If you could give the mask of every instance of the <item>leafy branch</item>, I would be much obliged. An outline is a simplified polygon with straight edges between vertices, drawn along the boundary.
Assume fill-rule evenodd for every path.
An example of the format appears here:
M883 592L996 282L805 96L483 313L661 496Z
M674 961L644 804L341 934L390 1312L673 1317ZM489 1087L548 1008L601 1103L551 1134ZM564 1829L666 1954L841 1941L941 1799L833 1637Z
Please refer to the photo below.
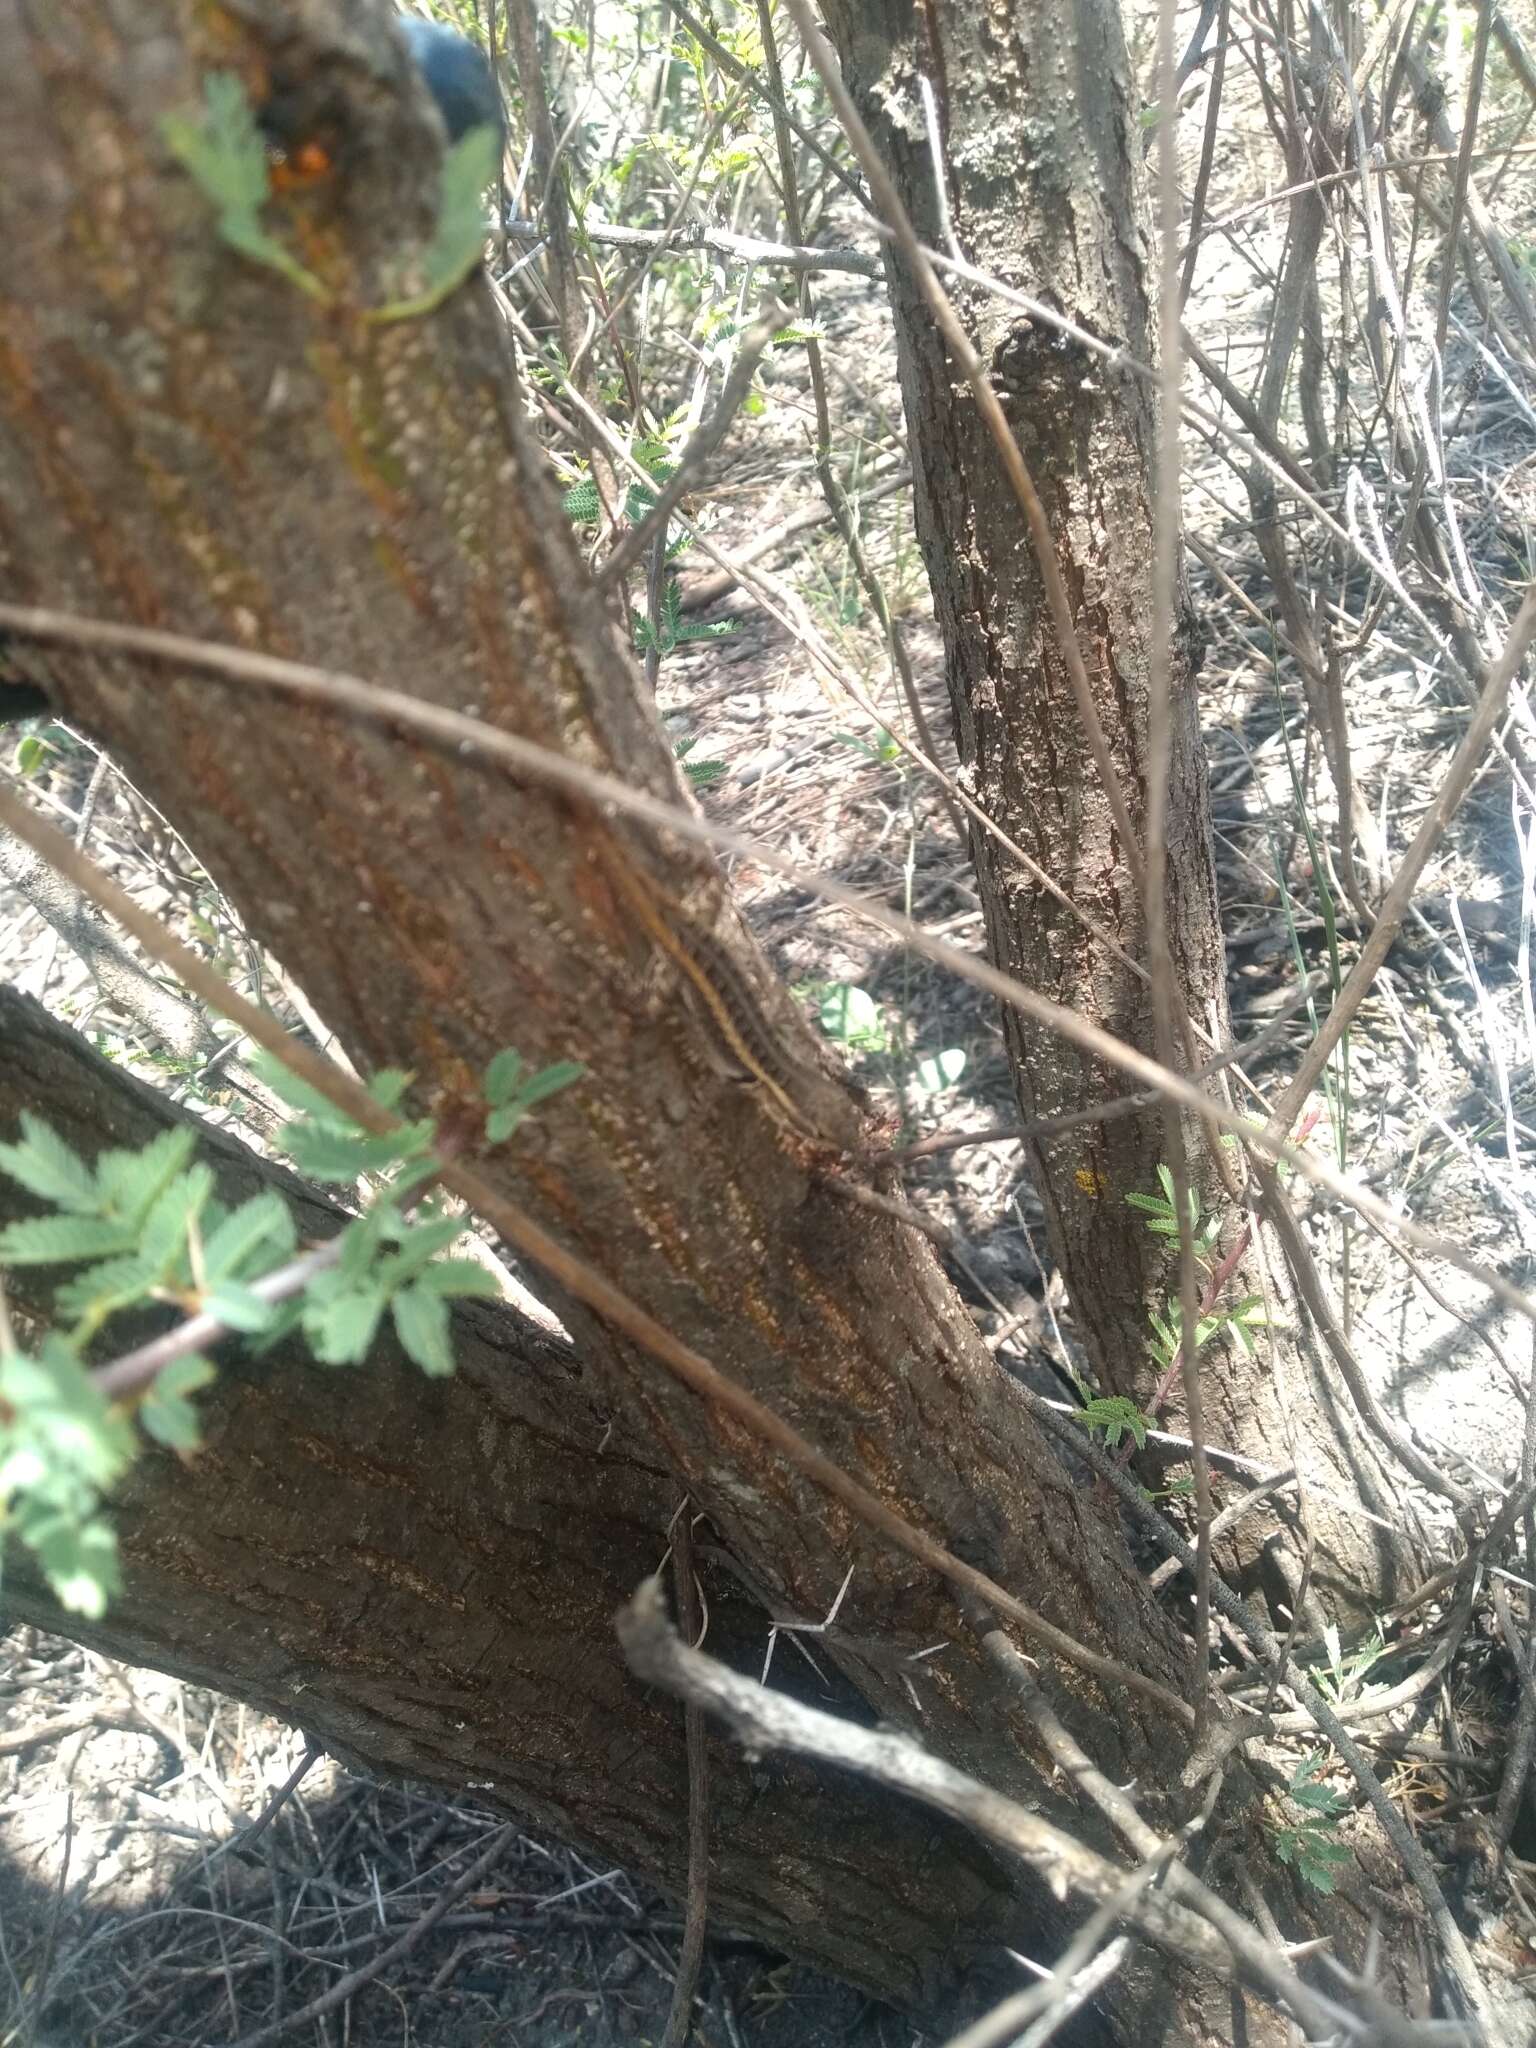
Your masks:
M107 1150L89 1165L44 1121L24 1113L19 1142L0 1146L0 1171L48 1209L0 1228L0 1267L73 1266L53 1295L53 1325L33 1356L18 1348L0 1295L0 1525L33 1550L54 1593L68 1610L98 1618L119 1586L116 1541L101 1504L141 1448L134 1419L148 1438L186 1457L203 1442L193 1397L216 1377L207 1349L234 1332L262 1350L296 1330L323 1365L361 1364L386 1313L407 1356L430 1376L452 1372L449 1306L458 1297L496 1294L496 1280L477 1260L443 1256L464 1231L464 1221L425 1198L441 1166L438 1135L430 1120L405 1120L384 1136L365 1128L269 1058L261 1078L299 1114L281 1134L282 1148L311 1179L344 1186L375 1183L367 1207L319 1251L300 1252L292 1214L272 1190L230 1209L215 1197L212 1170L192 1157L197 1135L189 1126L161 1134L139 1151ZM569 1061L533 1072L510 1048L492 1060L484 1081L486 1141L504 1143L539 1104L580 1078L583 1069ZM92 1371L85 1355L114 1317L152 1307L172 1307L183 1317L176 1329ZM383 1109L397 1110L411 1077L388 1071L375 1077L367 1092Z
M637 615L635 622L635 646L640 653L657 652L664 655L687 643L720 639L736 632L736 621L690 622L685 620L682 613L681 589L677 575L667 576L661 595L658 620L655 625L643 615Z
M1126 1204L1147 1216L1146 1228L1154 1234L1178 1241L1180 1233L1175 1184L1171 1170L1163 1163L1156 1169L1161 1191L1158 1195L1130 1191L1125 1197ZM1197 1259L1207 1258L1219 1237L1221 1220L1218 1215L1202 1216L1198 1194L1192 1186L1186 1192L1190 1234Z
M1350 1851L1338 1838L1337 1827L1347 1808L1345 1799L1330 1786L1318 1781L1327 1760L1324 1754L1318 1753L1304 1760L1293 1774L1287 1793L1303 1817L1272 1831L1275 1853L1310 1887L1323 1895L1333 1895L1340 1867L1350 1861Z
M1220 1336L1231 1340L1250 1358L1255 1355L1255 1335L1267 1326L1267 1313L1261 1297L1253 1295L1223 1305L1221 1296L1251 1242L1251 1226L1246 1223L1227 1255L1212 1265L1221 1230L1221 1218L1216 1212L1204 1213L1196 1190L1188 1188L1186 1216L1196 1264L1204 1270L1205 1283L1196 1308L1195 1326L1191 1338L1191 1356ZM1146 1346L1162 1370L1147 1412L1157 1415L1183 1365L1185 1335L1182 1302L1175 1296L1167 1301L1166 1311L1147 1310L1151 1331ZM1159 1193L1128 1192L1125 1203L1146 1216L1146 1228L1155 1235L1177 1241L1181 1235L1175 1183L1169 1167L1158 1165Z

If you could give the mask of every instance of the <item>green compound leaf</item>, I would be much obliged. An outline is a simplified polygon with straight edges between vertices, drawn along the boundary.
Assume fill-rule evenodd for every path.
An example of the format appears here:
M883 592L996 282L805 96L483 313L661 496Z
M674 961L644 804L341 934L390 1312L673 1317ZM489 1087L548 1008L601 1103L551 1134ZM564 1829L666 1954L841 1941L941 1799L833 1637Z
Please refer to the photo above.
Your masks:
M31 1193L61 1209L77 1214L96 1214L99 1204L95 1176L45 1121L25 1111L20 1118L23 1136L21 1144L0 1146L0 1171Z
M199 121L171 113L161 120L162 138L216 210L220 238L249 259L275 270L316 302L328 303L331 296L326 287L261 226L260 215L269 193L266 149L242 82L234 73L214 72L205 80L203 113Z
M205 1206L212 1199L213 1179L210 1167L199 1163L174 1179L157 1197L142 1227L139 1247L144 1257L157 1263L167 1279L174 1272Z
M566 516L575 524L592 524L597 522L601 514L601 499L596 483L589 478L573 486L564 493L562 499L562 508Z
M1 1438L8 1461L11 1450L23 1448L42 1460L51 1486L75 1485L104 1490L118 1478L132 1455L132 1435L123 1419L112 1410L84 1368L70 1354L62 1339L50 1337L37 1357L12 1352L0 1360L0 1397L12 1412Z
M377 1135L328 1123L300 1121L286 1126L276 1141L304 1176L343 1186L368 1173L384 1173L407 1157L410 1149L403 1132Z
M365 317L374 324L386 324L423 315L435 309L480 264L488 232L483 193L495 175L500 144L494 126L481 124L467 131L443 157L440 174L438 214L433 236L423 255L423 285L416 293L371 310Z
M252 1267L262 1271L291 1257L297 1242L296 1228L285 1201L270 1189L221 1217L206 1237L203 1249L202 1269L210 1285L243 1277Z
M1124 1396L1105 1396L1092 1398L1080 1409L1073 1411L1074 1418L1084 1423L1090 1432L1102 1430L1107 1446L1116 1449L1124 1435L1130 1434L1139 1449L1145 1447L1147 1436L1147 1419L1133 1401Z
M88 1319L98 1328L114 1311L142 1303L158 1282L160 1267L137 1253L119 1258L111 1258L89 1266L60 1285L54 1295L55 1312L73 1319Z
M160 1197L191 1160L197 1140L196 1130L185 1127L162 1132L140 1151L110 1150L97 1157L95 1172L102 1214L122 1217L128 1223L139 1228Z

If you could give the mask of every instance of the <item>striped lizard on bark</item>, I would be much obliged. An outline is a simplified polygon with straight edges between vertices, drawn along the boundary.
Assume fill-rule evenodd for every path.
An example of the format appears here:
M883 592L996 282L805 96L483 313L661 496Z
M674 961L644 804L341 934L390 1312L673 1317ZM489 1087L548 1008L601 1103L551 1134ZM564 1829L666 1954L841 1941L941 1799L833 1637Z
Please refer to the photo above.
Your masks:
M853 1083L817 1062L813 1042L801 1054L789 1042L794 1020L779 1021L772 1013L770 992L718 931L722 892L705 884L695 908L619 849L605 865L618 891L658 950L678 972L684 993L703 1025L717 1072L758 1087L765 1110L786 1135L787 1147L807 1165L825 1167L861 1146L864 1119Z

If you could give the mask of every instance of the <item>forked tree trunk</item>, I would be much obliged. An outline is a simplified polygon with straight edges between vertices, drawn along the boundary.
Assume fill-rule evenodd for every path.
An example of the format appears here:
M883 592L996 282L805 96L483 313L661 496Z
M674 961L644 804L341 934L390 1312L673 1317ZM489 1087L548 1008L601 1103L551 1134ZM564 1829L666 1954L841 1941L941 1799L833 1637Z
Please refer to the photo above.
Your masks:
M482 1168L563 1243L889 1496L1007 1578L1035 1581L1064 1624L1178 1687L1185 1651L1125 1560L1117 1526L1043 1446L919 1234L845 1200L834 1186L862 1132L857 1103L732 913L713 862L577 800L352 718L142 661L49 653L58 697L172 818L367 1073L388 1065L417 1075L417 1101L456 1131L478 1128L480 1074L509 1043L534 1065L574 1058L587 1072ZM331 182L267 207L271 232L327 266L328 308L223 245L207 200L165 155L160 117L197 106L200 72L241 58L209 29L172 30L179 8L100 0L41 18L8 0L0 66L0 235L17 289L4 309L9 371L0 390L0 512L8 589L87 614L163 624L359 673L538 740L678 803L686 801L666 740L587 578L521 414L497 312L477 280L431 318L367 325L358 311L394 296L435 177L432 136L381 83L406 69L377 11L310 0L263 8L240 73L255 100L316 68L349 140ZM615 1445L668 1463L708 1508L741 1561L794 1613L824 1614L851 1563L850 1631L885 1636L885 1656L851 1660L872 1699L906 1712L889 1659L949 1633L949 1607L935 1586L568 1299L558 1311L616 1400ZM1166 1731L1152 1709L1115 1699L1102 1718L1127 1770L1149 1767ZM932 1681L979 1738L995 1691L959 1650L953 1675ZM87 261L74 245L102 204L94 166L112 161L113 252ZM728 1065L727 1026L768 1078L748 1086Z
M372 0L280 0L192 14L173 0L87 0L53 11L0 0L0 582L18 598L248 645L368 676L555 747L684 802L667 744L584 574L523 421L497 313L477 281L429 317L372 325L360 312L394 297L428 227L434 139L399 99L406 68ZM1132 1564L1114 1511L1047 1449L918 1235L841 1198L831 1181L856 1170L859 1109L731 912L712 864L583 802L381 727L141 660L49 653L58 698L165 810L363 1066L412 1069L422 1109L473 1132L484 1065L509 1042L535 1064L574 1057L588 1073L481 1169L577 1255L789 1419L889 1503L1016 1588L1062 1628L1175 1692L1188 1680L1187 1646ZM234 1503L293 1485L295 1561L279 1588L241 1592L252 1563L234 1539L212 1601L295 1602L291 1653L262 1671L191 1658L177 1614L201 1531L185 1499L135 1478L127 1615L138 1652L277 1703L295 1680L328 1698L341 1741L356 1703L397 1729L387 1760L465 1761L451 1718L466 1710L478 1776L512 1782L519 1732L480 1681L539 1594L533 1568L594 1578L537 1610L593 1684L570 1703L569 1754L588 1747L615 1776L633 1767L604 1615L624 1574L652 1569L680 1482L750 1579L787 1613L818 1617L855 1567L829 1654L877 1712L920 1724L934 1748L1102 1841L1102 1829L1021 1745L1013 1699L935 1584L571 1300L556 1300L581 1357L581 1379L540 1386L535 1410L566 1415L531 1533L517 1526L504 1465L526 1424L507 1419L491 1367L446 1390L398 1380L361 1419L361 1445L306 1431L302 1384L233 1381L222 1479ZM276 93L341 138L332 177L269 203L267 229L325 280L327 307L222 244L209 203L166 152L160 119L196 110L202 74L234 68L257 103ZM1171 1819L1183 1741L1143 1696L1046 1663L1043 1683L1104 1771L1138 1788L1153 1823ZM676 1740L656 1767L655 1822L546 1751L547 1784L517 1783L513 1802L675 1878ZM338 1539L345 1572L423 1660L412 1687L379 1662L329 1676L323 1616L296 1595ZM1227 1998L1164 1976L1151 1958L1111 1989L1121 2040L1219 2038ZM376 1528L390 1459L423 1505L421 1584L338 1529L337 1473ZM871 1960L871 1974L910 1995L936 1966L936 1943ZM1047 1951L1070 1917L1022 1882ZM786 1927L789 1944L826 1958L858 1939ZM978 1939L998 1908L983 1876L962 1909ZM447 1491L424 1431L446 1416ZM787 1893L770 1888L759 1921L792 1919ZM565 1548L579 1502L594 1503L590 1535ZM749 1086L722 1056L748 1050ZM1259 2012L1247 2038L1279 2038Z
M0 542L8 591L90 615L168 626L362 674L554 746L675 801L686 801L667 743L586 577L521 412L499 318L483 284L470 282L430 318L370 325L359 310L393 298L429 224L434 135L402 99L406 68L379 8L304 0L264 7L243 41L164 0L97 0L42 16L8 0L0 8L0 244L8 250L0 411ZM98 737L176 824L364 1069L411 1069L420 1103L456 1129L475 1129L479 1075L508 1043L534 1064L575 1058L587 1073L482 1169L557 1238L914 1519L1029 1596L1057 1623L1178 1692L1188 1654L1128 1559L1113 1510L1070 1477L1041 1440L920 1236L830 1188L861 1128L858 1106L732 914L713 863L579 802L398 733L168 667L48 651L59 705ZM607 1455L664 1470L689 1489L741 1566L790 1615L824 1615L851 1565L855 1576L828 1649L879 1712L911 1718L903 1657L951 1638L946 1654L913 1667L930 1739L983 1774L1073 1811L1019 1753L1008 1692L963 1632L942 1589L571 1300L554 1300L612 1411ZM210 203L167 155L160 120L198 109L202 75L235 66L253 100L317 105L344 140L332 178L268 204L268 230L324 273L329 308L221 243ZM1060 1699L1110 1770L1152 1786L1175 1775L1167 1721L1140 1696L1109 1696L1074 1671L1058 1674ZM769 1081L745 1087L723 1059L720 985ZM659 1512L635 1576L661 1555L666 1517ZM111 248L92 243L93 224L111 216Z
M825 11L850 86L924 243L942 247L936 168L919 95L922 78L934 87L953 233L970 263L1146 365L1157 358L1136 104L1116 0L1032 0L1025 6L918 5L916 0L827 0ZM958 743L983 809L1134 960L1146 966L1144 914L1078 712L1025 521L970 388L949 355L918 284L896 254L887 261L916 486L918 527L941 628ZM952 282L950 291L997 388L1046 509L1098 715L1139 839L1145 827L1157 404L1148 382L1104 367L1085 348L984 290ZM1366 1613L1395 1590L1409 1551L1354 1512L1356 1499L1391 1517L1397 1492L1344 1395L1280 1302L1276 1334L1253 1363L1234 1345L1201 1354L1209 1441L1268 1463L1296 1462L1310 1482L1315 1579L1344 1613ZM1125 1196L1153 1191L1165 1147L1161 1110L1075 1129L1033 1148L1034 1174L1074 1318L1104 1389L1145 1400L1159 1373L1147 1350L1148 1304L1165 1305L1178 1286L1164 1247ZM993 957L1030 986L1149 1053L1156 1051L1148 987L987 833L972 829ZM1167 915L1172 956L1189 1017L1224 1043L1229 1024L1207 784L1194 673L1198 632L1182 581L1173 644ZM1088 1108L1126 1093L1126 1078L1011 1011L1005 1021L1021 1105L1030 1120ZM1233 1576L1251 1584L1280 1528L1267 1510L1239 1523L1222 1556ZM1226 1203L1225 1250L1240 1227L1206 1160L1200 1178L1206 1199ZM1265 1284L1251 1257L1234 1276L1229 1299ZM1202 1133L1187 1134L1199 1162Z

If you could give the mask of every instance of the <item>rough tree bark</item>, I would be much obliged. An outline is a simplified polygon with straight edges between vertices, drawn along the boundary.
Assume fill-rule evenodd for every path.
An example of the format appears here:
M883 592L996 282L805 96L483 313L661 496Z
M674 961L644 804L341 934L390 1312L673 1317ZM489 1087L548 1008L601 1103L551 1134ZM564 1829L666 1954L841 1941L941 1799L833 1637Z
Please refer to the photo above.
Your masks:
M87 0L57 11L0 2L0 575L8 594L110 619L168 627L362 674L549 744L678 802L686 801L666 742L582 570L523 420L497 312L477 282L425 319L369 324L428 230L435 149L375 0ZM886 1500L1021 1591L1061 1627L1177 1692L1188 1678L1187 1646L1132 1567L1113 1508L1063 1470L989 1356L921 1237L836 1195L861 1128L857 1106L731 912L712 864L587 805L388 730L143 661L49 651L47 672L62 709L101 740L172 819L361 1064L412 1069L420 1107L472 1132L484 1063L509 1042L533 1062L578 1058L588 1075L482 1169L575 1253L784 1415ZM877 1713L912 1719L904 1678L916 1669L925 1739L952 1759L1098 1839L1099 1823L1036 1766L1008 1694L928 1575L886 1548L572 1301L555 1299L582 1363L563 1442L573 1491L615 1501L640 1574L659 1548L665 1513L637 1475L681 1478L740 1564L788 1611L818 1617L856 1566L831 1655ZM329 287L326 307L221 244L208 203L168 155L159 121L197 106L200 76L220 67L338 142L332 177L272 201L267 224ZM1144 1698L1047 1665L1044 1683L1102 1769L1137 1784L1153 1823L1171 1819L1183 1746ZM463 1661L492 1657L505 1440L454 1423L455 1538L487 1575ZM1226 2006L1139 1965L1111 1990L1121 2040L1225 2038ZM176 1662L174 1609L157 1610L155 1561L189 1542L180 1499L156 1500L128 1597L143 1653ZM478 1686L443 1635L416 1697L387 1694L414 1752L454 1755L439 1722ZM292 1488L293 1527L334 1532L326 1455L303 1462L270 1431L250 1485ZM649 1869L665 1860L632 1807L596 1801L574 1823ZM609 1580L556 1610L578 1656L606 1665ZM377 1464L432 1455L402 1390L365 1455ZM869 1974L910 1996L914 1972L894 1927ZM547 1521L572 1510L552 1499L531 1548L543 1570L562 1569ZM753 1050L751 1086L722 1058L722 1027ZM1034 1889L1043 1947L1059 1936L1063 1916ZM577 1779L551 1754L548 1814ZM484 1720L483 1775L511 1769ZM903 1654L949 1639L946 1652L902 1673ZM593 1445L584 1423L601 1403L613 1426ZM1057 451L1081 465L1093 451L1069 435ZM454 1396L414 1387L425 1415ZM1247 2038L1279 2039L1259 2012ZM1130 999L1101 1013L1134 1025Z
M461 1791L651 1871L680 1892L685 1871L687 1776L680 1715L629 1675L612 1629L612 1616L661 1557L677 1484L659 1458L603 1444L608 1418L600 1391L570 1348L506 1306L458 1313L454 1380L429 1383L384 1342L360 1377L318 1369L299 1344L284 1344L259 1368L225 1346L221 1378L205 1405L207 1448L189 1464L151 1449L113 1498L127 1587L101 1626L61 1616L24 1551L6 1557L5 1615L67 1630L109 1653L218 1687L300 1725L339 1757ZM1003 1871L964 1834L834 1775L796 1765L751 1771L733 1743L712 1745L712 1889L721 1918L922 2010L942 2008L1024 1923ZM0 1134L30 1109L87 1156L103 1145L137 1148L185 1117L23 996L0 986ZM305 1239L329 1236L342 1217L294 1175L205 1127L201 1148L230 1203L272 1186L288 1201ZM749 1668L761 1658L762 1616L727 1572L705 1564L713 1641ZM35 1267L7 1275L7 1300L22 1317L47 1318L47 1289ZM0 1177L0 1225L35 1206Z
M0 400L0 540L8 589L91 614L166 624L356 671L544 741L681 802L672 755L588 583L520 415L495 307L473 283L432 319L365 325L433 181L432 135L384 85L405 68L373 7L295 0L231 43L239 9L168 34L183 10L99 0L38 25L17 5L0 12L7 374ZM588 1073L485 1169L566 1244L904 1506L1023 1583L1052 1561L1045 1603L1112 1652L1178 1685L1185 1653L1127 1565L1114 1526L1045 1451L918 1234L846 1203L826 1184L861 1133L858 1106L728 908L714 864L568 799L344 718L139 663L49 654L57 697L164 807L367 1072L388 1064L417 1074L419 1101L456 1129L474 1125L484 1063L509 1042L536 1064L573 1057ZM937 1591L568 1301L559 1302L585 1356L610 1376L633 1442L664 1450L753 1572L797 1613L821 1614L855 1561L850 1624L877 1615L890 1652L925 1647L946 1632ZM206 200L166 158L158 118L197 103L199 69L239 59L254 97L298 88L271 53L313 80L350 140L334 182L268 213L326 271L339 307L325 310L220 244ZM724 1068L718 1015L679 961L703 957L781 1083L749 1086ZM1101 1720L1133 1770L1164 1734L1151 1710L1117 1700ZM859 1663L859 1681L882 1705L906 1699L884 1660ZM934 1683L968 1723L979 1695L958 1670ZM116 223L110 250L90 241L103 216Z
M498 315L474 283L427 320L365 324L427 229L435 140L402 91L406 68L375 6L308 0L190 12L168 0L100 0L42 18L11 0L0 11L0 240L7 248L0 411L0 547L7 590L91 614L175 627L358 672L533 737L685 802L667 744L587 580L521 417ZM1184 1644L1134 1572L1110 1509L1071 1479L1040 1439L919 1235L844 1202L825 1182L861 1131L858 1107L728 908L714 866L575 802L376 728L142 663L50 653L46 669L62 707L104 743L184 833L362 1066L413 1069L421 1104L462 1128L487 1059L512 1042L534 1063L574 1057L589 1073L486 1169L550 1231L900 1507L1029 1594L1060 1625L1177 1691L1188 1667ZM554 1302L614 1408L613 1453L665 1465L687 1484L741 1564L791 1613L819 1617L856 1566L832 1652L878 1712L910 1717L901 1657L952 1636L953 1648L917 1667L929 1737L958 1759L1060 1806L1018 1749L1007 1690L961 1634L941 1590L568 1300ZM257 103L276 93L342 138L335 177L269 206L268 221L325 278L336 303L326 309L221 244L208 202L168 156L159 121L197 106L202 73L234 65ZM1153 1786L1174 1776L1166 1722L1139 1697L1107 1697L1075 1672L1059 1674L1061 1703L1110 1770ZM679 945L726 975L781 1089L723 1074L717 1017L678 960Z
M915 0L827 0L825 11L849 85L924 243L942 247L936 172L918 91L926 78L936 94L952 229L968 261L1145 364L1157 358L1136 104L1116 0L1035 0L1025 7L930 6ZM923 550L935 599L959 747L981 806L1135 960L1146 961L1144 913L1090 753L1024 521L970 387L949 356L919 284L894 252L887 257ZM1045 506L1102 727L1137 834L1145 824L1157 403L1146 382L1108 372L1081 346L981 289L954 283L951 294L995 383ZM1201 1353L1209 1440L1265 1460L1282 1444L1310 1481L1315 1580L1349 1614L1389 1596L1411 1551L1352 1512L1356 1497L1390 1517L1399 1491L1311 1343L1280 1336L1254 1364L1234 1345ZM1177 1274L1124 1195L1152 1190L1165 1147L1161 1111L1080 1128L1033 1148L1034 1175L1078 1329L1105 1389L1145 1400L1158 1374L1146 1350L1147 1307L1177 1292ZM1028 984L1150 1053L1156 1050L1148 987L985 833L972 829L993 957ZM1225 1043L1229 1024L1208 795L1195 682L1198 630L1182 583L1172 660L1173 738L1168 821L1168 934L1188 1015ZM1124 1093L1124 1078L1012 1011L1005 1018L1022 1109L1031 1120L1089 1107ZM1283 1526L1266 1511L1243 1520L1222 1557L1233 1577L1252 1583ZM1236 1291L1264 1284L1251 1257L1233 1278ZM1202 1177L1208 1198L1220 1196L1208 1159Z

